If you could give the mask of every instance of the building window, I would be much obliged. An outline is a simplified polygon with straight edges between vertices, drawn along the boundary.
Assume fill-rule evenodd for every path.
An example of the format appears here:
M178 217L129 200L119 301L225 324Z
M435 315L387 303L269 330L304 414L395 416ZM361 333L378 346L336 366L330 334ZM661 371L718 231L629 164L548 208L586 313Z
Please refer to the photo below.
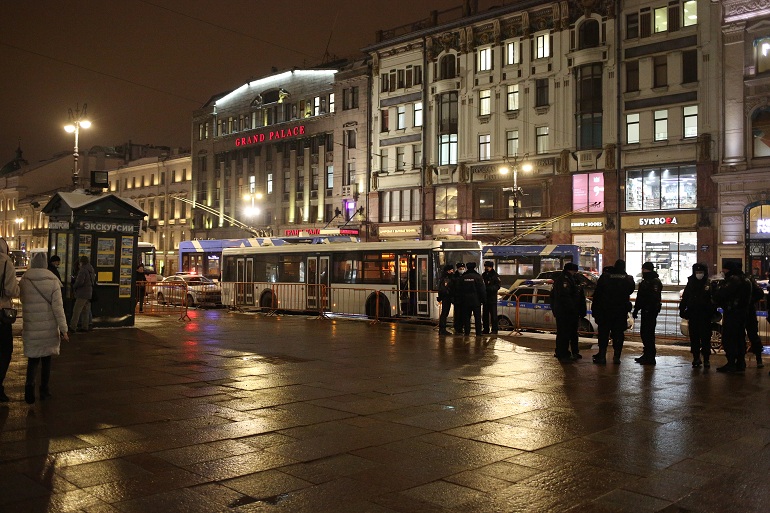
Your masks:
M602 122L603 114L602 65L598 64L589 64L579 67L576 74L576 112L577 144L579 150L602 148Z
M494 203L495 199L495 191L491 189L480 189L477 193L477 218L484 220L491 220L495 218L495 207Z
M418 127L422 126L423 122L423 106L422 102L417 102L413 104L413 126Z
M626 211L662 210L673 209L688 209L697 207L697 182L695 165L689 166L677 166L662 168L631 170L627 171L626 186Z
M654 74L653 87L662 87L667 86L667 55L663 55L659 56L654 56Z
M388 168L388 150L386 149L381 149L380 152L380 171L383 172L387 172Z
M664 109L665 110L660 110L654 111L654 141L663 141L667 140L668 136L667 126L668 124L668 110Z
M405 171L405 147L401 146L396 148L396 171Z
M334 170L333 165L328 165L326 168L326 189L330 190L333 189L334 179Z
M485 47L487 48L482 48L477 51L477 71L481 72L488 71L492 69L492 47Z
M358 108L358 95L359 87L351 87L343 89L343 110L347 110L351 109Z
M355 161L347 163L347 169L345 185L354 185L356 176L356 165Z
M513 157L518 155L519 143L519 134L518 130L506 131L506 155L509 157Z
M626 92L634 92L639 91L639 63L638 59L633 61L628 61L625 63L626 69Z
M638 13L634 13L626 15L626 39L635 39L639 37L639 17Z
M592 19L588 19L579 26L578 35L578 49L593 48L599 46L600 40L599 32L600 33L599 21Z
M405 86L405 71L404 69L400 69L398 70L397 71L397 88L404 88Z
M519 64L520 62L520 45L519 41L515 41L506 43L506 65Z
M440 71L439 75L440 79L452 78L456 77L456 56L450 53L443 56L440 61Z
M271 173L267 173L267 184L266 188L267 190L267 194L272 194L273 192L273 174Z
M540 127L536 127L536 154L546 154L549 150L549 130L548 126L542 126Z
M668 30L668 6L658 8L654 9L654 33L664 32Z
M406 128L406 107L402 105L397 107L397 129L402 130Z
M519 109L519 87L518 83L513 85L508 85L507 90L507 111L514 111Z
M633 114L628 114L626 117L626 139L628 144L634 144L640 142L640 133L639 124L640 116L637 112Z
M318 96L313 98L313 114L314 116L318 116L322 114L323 113L321 103L321 97Z
M439 136L439 165L450 165L457 164L457 134L448 134Z
M411 221L420 220L420 193L419 189L408 189L404 190L396 190L382 191L380 194L380 222L388 222Z
M539 59L550 57L550 35L547 33L535 35L536 45L536 58Z
M687 138L697 137L698 133L698 109L697 105L683 107L683 129L684 137Z
M686 50L682 52L682 83L694 83L698 81L698 61L697 57L698 53L697 48L692 50Z
M688 26L697 25L697 0L688 0L683 3L683 26L687 27Z
M448 186L446 187L435 187L435 219L457 219L458 215L457 202L457 186Z
M479 150L479 161L486 161L491 159L491 137L489 134L479 135L479 144L478 142Z
M482 116L491 115L491 90L489 89L479 90L479 115Z
M536 107L541 107L549 105L549 83L548 79L536 79Z
M389 113L388 109L382 109L381 112L381 132L385 132L389 131Z
M335 111L335 97L334 93L330 93L329 95L328 106L328 112L330 113L334 113Z
M457 134L458 128L458 95L457 91L441 94L438 101L438 134Z
M412 147L412 168L417 169L421 168L422 162L422 144L413 144Z
M572 201L572 209L577 210L581 209L590 212L604 212L604 174L601 172L594 173L580 174L573 175L572 182L573 182L572 189L573 194Z
M345 130L345 144L347 149L356 149L356 137L357 131L353 129L354 130Z
M381 76L381 92L388 92L390 87L390 83L389 74L384 72Z

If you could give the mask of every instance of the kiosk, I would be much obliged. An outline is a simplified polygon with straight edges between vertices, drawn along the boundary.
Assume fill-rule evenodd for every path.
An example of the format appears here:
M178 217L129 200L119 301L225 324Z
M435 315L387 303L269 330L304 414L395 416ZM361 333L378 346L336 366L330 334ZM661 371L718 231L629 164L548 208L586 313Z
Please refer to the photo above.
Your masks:
M134 270L137 264L140 223L146 215L135 202L109 194L91 194L80 191L57 193L42 210L49 218L49 233L48 237L49 258L56 254L61 258L60 271L63 282L63 296L66 314L69 321L74 303L72 292L73 273L80 256L87 256L96 273L97 282L91 307L94 327L110 327L133 326L136 297Z

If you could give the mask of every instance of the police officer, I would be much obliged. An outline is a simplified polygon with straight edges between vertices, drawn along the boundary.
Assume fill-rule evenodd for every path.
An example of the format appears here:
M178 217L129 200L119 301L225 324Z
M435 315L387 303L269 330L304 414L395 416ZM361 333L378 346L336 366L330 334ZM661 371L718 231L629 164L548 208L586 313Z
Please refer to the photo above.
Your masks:
M634 360L639 364L646 365L656 365L655 331L657 318L662 306L661 296L662 290L662 284L652 262L645 262L642 266L642 277L632 315L635 320L640 310L642 314L640 332L643 345L643 354Z
M493 261L485 261L484 264L485 271L481 274L485 284L486 294L483 305L483 333L498 334L498 316L497 312L498 298L498 291L501 287L501 280L499 275L495 270Z
M438 301L441 305L441 310L439 320L439 335L449 335L450 333L446 328L447 320L452 304L453 277L454 271L454 265L448 264L444 266L443 271L438 284Z
M573 338L577 341L580 312L580 297L585 305L585 300L574 278L579 266L570 262L565 264L562 272L555 278L551 292L551 306L556 322L557 329L556 336L556 349L555 354L560 362L566 363L578 358L577 348L573 348L577 354L571 354L570 345Z
M706 369L710 368L711 340L711 330L712 318L716 310L712 297L712 288L708 278L707 266L701 263L697 263L692 266L693 274L689 277L683 292L679 308L679 314L682 319L688 320L688 327L691 352L693 356L692 368L699 368L702 364Z
M455 271L452 277L452 281L451 285L452 291L452 302L454 306L453 319L453 327L455 335L461 335L463 332L463 312L461 288L461 278L466 268L464 262L458 262L455 267Z
M760 336L757 315L757 302L764 298L764 291L757 283L753 275L747 275L746 280L750 283L752 291L747 313L746 323L745 328L747 337L750 343L751 351L755 356L758 369L764 367L762 358L763 344Z
M605 268L599 279L592 298L592 309L593 315L598 324L598 338L599 352L593 356L593 362L597 364L606 364L606 352L611 335L613 341L613 361L616 365L621 363L621 355L624 342L624 332L627 328L627 316L631 309L630 296L636 287L633 278L626 273L626 265L624 260L618 259L612 267Z
M463 329L466 336L470 335L471 326L470 321L471 313L474 317L475 329L476 335L482 335L481 305L486 296L486 291L483 279L477 271L475 262L469 262L466 266L466 271L460 279L461 293L462 297L463 325Z
M727 365L717 368L717 372L734 373L743 373L745 369L745 323L751 299L751 286L744 276L739 263L735 262L727 262L722 265L725 279L714 292L714 302L723 309L722 343L727 359Z

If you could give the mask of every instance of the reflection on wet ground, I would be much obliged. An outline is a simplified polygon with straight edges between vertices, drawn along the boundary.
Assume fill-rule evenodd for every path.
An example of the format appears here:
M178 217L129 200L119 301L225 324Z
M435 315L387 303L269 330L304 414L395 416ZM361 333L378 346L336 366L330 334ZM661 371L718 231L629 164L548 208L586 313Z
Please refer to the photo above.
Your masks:
M581 362L563 365L553 358L552 336L441 338L429 327L380 325L299 317L270 317L197 310L187 325L170 318L139 318L137 328L102 330L76 335L54 360L51 387L53 398L30 407L22 401L25 361L18 341L6 387L12 402L0 406L0 512L82 512L463 512L766 511L770 496L766 485L770 462L770 375L752 365L742 377L692 369L687 352L661 349L656 368L634 365L638 351L629 347L621 365L594 366L587 349Z

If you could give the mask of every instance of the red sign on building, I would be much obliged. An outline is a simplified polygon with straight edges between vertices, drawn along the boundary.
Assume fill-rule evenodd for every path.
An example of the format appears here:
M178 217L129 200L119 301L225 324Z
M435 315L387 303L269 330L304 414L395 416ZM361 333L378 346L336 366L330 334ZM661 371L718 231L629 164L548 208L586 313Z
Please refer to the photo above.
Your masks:
M282 129L270 130L255 133L244 137L235 138L235 146L239 147L267 142L274 141L300 136L305 134L305 125L299 125L294 127Z

